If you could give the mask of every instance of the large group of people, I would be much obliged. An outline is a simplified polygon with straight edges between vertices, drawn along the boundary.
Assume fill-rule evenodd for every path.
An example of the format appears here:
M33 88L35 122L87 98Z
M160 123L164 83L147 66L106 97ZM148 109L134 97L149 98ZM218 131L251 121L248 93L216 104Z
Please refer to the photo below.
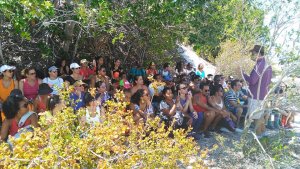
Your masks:
M266 118L266 111L255 111L262 103L267 93L269 84L271 83L272 69L265 61L263 47L257 44L251 52L257 57L255 67L249 76L243 73L245 80L235 79L231 76L227 78L221 74L214 75L206 74L204 64L199 64L195 69L191 63L178 62L173 69L169 63L162 64L162 69L157 69L156 64L152 61L145 70L138 62L129 70L122 68L122 62L117 58L109 68L104 57L98 57L90 62L85 59L69 64L63 59L59 65L51 65L47 70L48 76L42 78L37 75L37 70L33 67L26 68L21 72L22 78L17 80L16 75L18 71L15 66L3 65L0 69L1 76L0 81L1 129L1 140L6 141L9 135L13 136L17 134L20 129L30 126L38 127L39 114L49 110L53 116L58 113L66 106L72 107L75 113L80 109L85 109L86 114L79 119L79 125L84 124L94 125L102 122L106 113L113 113L107 111L104 105L108 100L112 99L117 90L124 91L125 101L129 102L127 109L132 110L132 116L135 123L144 123L150 118L158 116L167 128L184 129L192 128L191 135L197 139L202 135L207 138L211 136L211 132L240 132L245 119L255 120L255 129L258 134L262 134ZM58 95L60 90L64 86L74 86L70 97L71 104L66 105ZM92 94L90 88L96 88L96 95ZM283 126L291 127L287 120ZM249 84L249 91L246 87L245 83ZM284 113L283 117L288 116Z

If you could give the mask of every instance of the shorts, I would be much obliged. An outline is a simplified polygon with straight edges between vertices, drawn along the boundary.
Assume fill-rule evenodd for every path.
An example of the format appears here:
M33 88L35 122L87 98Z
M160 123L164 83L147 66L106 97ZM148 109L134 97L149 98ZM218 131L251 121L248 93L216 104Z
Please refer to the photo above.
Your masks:
M248 111L247 113L249 117L249 119L260 119L264 114L264 110L260 111L257 112L258 108L259 110L261 106L263 101L261 100L257 100L249 98L248 101Z

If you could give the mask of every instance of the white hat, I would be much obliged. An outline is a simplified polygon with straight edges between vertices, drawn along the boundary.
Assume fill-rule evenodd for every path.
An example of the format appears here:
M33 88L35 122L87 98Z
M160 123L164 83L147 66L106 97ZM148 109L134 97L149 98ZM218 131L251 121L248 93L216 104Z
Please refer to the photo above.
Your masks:
M2 73L7 70L14 70L17 68L14 66L4 65L0 67L0 73Z
M70 65L70 69L79 68L80 68L80 65L76 64L78 63L73 63Z

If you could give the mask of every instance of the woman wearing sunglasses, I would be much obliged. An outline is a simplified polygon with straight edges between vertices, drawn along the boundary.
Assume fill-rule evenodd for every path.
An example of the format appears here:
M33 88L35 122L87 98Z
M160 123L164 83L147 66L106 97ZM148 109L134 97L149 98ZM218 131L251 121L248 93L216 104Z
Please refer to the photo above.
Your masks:
M29 68L25 68L22 72L22 75L27 78L20 80L19 84L19 88L27 99L30 100L34 100L37 96L38 94L39 84L43 83L42 82L42 80L36 77L36 71L34 67L27 67Z
M24 96L20 95L16 95L14 96L9 96L5 102L3 104L3 110L6 118L3 123L2 125L1 132L1 139L2 141L6 141L8 137L8 135L15 136L15 137L25 130L25 131L29 131L33 129L29 127L31 126L31 125L35 127L39 127L38 122L38 118L36 113L29 111L28 106L28 101ZM24 130L19 130L22 129Z
M0 67L0 72L1 76L0 81L0 109L1 111L1 106L2 104L7 98L12 90L18 88L18 84L17 80L14 80L13 77L13 72L15 69L15 67L14 66L4 65ZM5 116L4 115L2 111L1 116L2 121L3 121Z

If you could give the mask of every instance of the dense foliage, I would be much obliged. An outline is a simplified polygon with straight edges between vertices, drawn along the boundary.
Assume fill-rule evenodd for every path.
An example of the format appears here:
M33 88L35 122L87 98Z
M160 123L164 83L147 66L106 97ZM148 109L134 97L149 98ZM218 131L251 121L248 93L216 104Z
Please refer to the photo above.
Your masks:
M146 64L153 60L158 61L169 60L177 56L177 44L184 42L191 44L203 56L216 56L221 42L230 39L247 40L265 36L267 31L262 25L263 12L248 1L235 0L217 1L185 1L181 0L175 1L168 0L158 1L138 1L124 0L120 1L94 0L81 1L75 0L64 1L58 0L53 1L37 0L0 0L0 12L4 14L1 18L0 34L2 41L3 55L6 61L10 58L18 59L25 63L31 61L35 62L41 58L47 63L52 63L56 58L65 57L71 60L78 56L88 58L101 55L111 60L119 56L129 64L135 61ZM245 10L236 10L241 8Z
M41 128L35 128L34 132L23 133L19 139L10 138L13 148L13 152L7 143L0 144L0 165L6 168L19 168L27 166L29 168L53 168L53 166L61 168L162 168L176 168L180 166L193 166L200 169L203 164L201 160L205 155L205 151L200 154L199 147L195 141L191 138L186 138L186 132L182 130L173 130L170 126L169 130L165 130L164 124L159 124L159 118L153 119L149 119L145 125L142 123L138 124L134 123L131 111L124 111L127 103L123 101L123 93L117 93L114 100L107 102L107 110L102 122L94 126L84 125L78 125L78 119L85 115L85 109L82 109L74 114L72 107L67 107L61 112L53 116L48 112L43 113L40 118L40 122ZM66 99L70 89L63 90L61 97ZM169 137L171 132L174 137Z

